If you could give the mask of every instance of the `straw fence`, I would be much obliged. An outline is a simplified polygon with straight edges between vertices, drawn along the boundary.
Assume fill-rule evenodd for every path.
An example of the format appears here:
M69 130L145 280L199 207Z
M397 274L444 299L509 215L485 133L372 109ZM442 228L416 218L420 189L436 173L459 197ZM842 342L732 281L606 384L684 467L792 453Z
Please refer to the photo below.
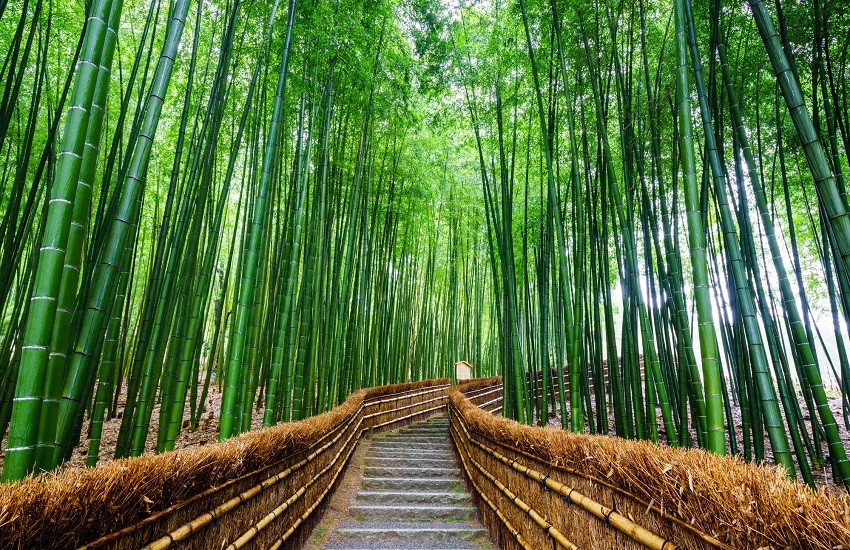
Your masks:
M115 461L93 469L78 469L43 475L0 488L0 544L4 548L191 548L300 547L311 532L362 434L373 430L394 429L445 408L447 378L357 391L330 412L298 422L282 424L209 446L151 456Z
M492 378L468 382L448 390L451 433L467 480L484 522L501 549L618 548L850 548L850 500L789 481L780 469L746 463L738 459L608 437L570 434L564 431L523 426L491 414L501 411L501 379ZM228 441L194 449L112 462L97 468L48 474L0 487L0 545L5 548L185 548L300 547L315 525L359 438L370 430L394 429L445 408L448 383L446 379L360 390L332 411L306 420L249 433Z
M495 542L503 549L613 548L652 548L668 550L675 548L784 548L825 549L850 547L850 499L810 488L789 480L779 468L749 464L737 458L725 458L694 449L680 449L604 436L576 435L561 430L524 426L488 413L500 409L501 379L473 380L449 390L450 428L465 476L483 520Z

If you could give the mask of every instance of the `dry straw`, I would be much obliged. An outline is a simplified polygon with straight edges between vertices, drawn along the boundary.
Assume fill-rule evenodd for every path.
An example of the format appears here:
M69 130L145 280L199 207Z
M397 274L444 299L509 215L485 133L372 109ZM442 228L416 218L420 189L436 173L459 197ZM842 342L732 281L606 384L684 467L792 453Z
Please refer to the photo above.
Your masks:
M450 402L474 439L497 447L500 453L542 471L597 501L615 504L618 510L649 526L658 535L671 538L683 547L708 547L712 537L733 548L799 548L826 549L850 547L850 499L820 489L816 491L788 479L780 468L755 465L734 457L721 457L695 449L679 449L648 443L603 436L578 435L555 429L530 427L488 414L470 403L462 393L499 385L499 378L472 381L448 392ZM534 508L543 509L543 502L555 507L553 494L536 481L508 478L510 469L471 444L469 450L483 466L503 477L502 481ZM571 525L571 529L597 529L605 524L594 518ZM606 547L604 536L593 534L593 547ZM582 538L564 527L565 535L575 542Z
M355 422L364 429L384 424L393 429L432 410L445 400L446 378L415 383L386 386L355 392L341 405L329 412L301 421L245 434L223 442L188 450L114 461L92 469L75 469L43 474L0 487L0 544L5 548L72 548L116 532L122 534L159 516L164 516L163 525L168 524L168 515L180 510L197 516L213 506L206 505L223 488L244 490L233 481L250 480L250 486L275 473L274 464L284 471L287 463L301 461L323 437ZM344 464L345 460L336 468L327 469L327 461L320 461L282 482L281 494L293 494L324 469L323 476L305 497L304 510L320 511L322 502ZM300 507L291 523L299 520L299 533L290 540L301 541L315 521L305 521ZM348 453L339 451L346 438L328 449L329 458L340 455L347 459ZM282 524L281 533L291 525ZM354 446L355 437L348 444Z

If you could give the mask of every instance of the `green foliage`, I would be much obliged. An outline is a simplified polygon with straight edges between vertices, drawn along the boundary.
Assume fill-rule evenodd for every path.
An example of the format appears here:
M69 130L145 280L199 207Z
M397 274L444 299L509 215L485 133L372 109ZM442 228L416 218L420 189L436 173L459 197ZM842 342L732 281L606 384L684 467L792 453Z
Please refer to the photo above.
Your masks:
M125 403L118 456L143 453L155 402L161 405L156 449L171 449L185 417L194 428L210 383L227 387L224 437L250 428L251 410L262 407L266 425L326 411L358 387L450 375L456 359L470 360L481 374L505 374L507 416L544 423L555 412L563 427L700 446L763 460L765 430L770 431L773 456L804 473L831 460L846 483L846 463L825 398L824 383L841 389L845 424L850 425L850 374L846 346L850 299L845 185L850 137L848 90L850 13L829 2L675 3L684 11L677 30L672 0L444 2L440 0L304 0L295 11L291 32L282 23L284 6L237 0L205 0L192 5L178 45L170 19L185 3L106 0L100 3L11 0L0 6L1 93L0 100L0 432L11 422L7 478L18 478L35 467L51 468L70 452L92 422L91 465L98 461L100 424L119 402ZM94 70L75 61L108 54L106 41L82 42L85 11L115 9L121 12L101 129L70 106L87 103L74 87ZM79 178L58 153L72 143L82 152L85 135L100 136L99 151L89 153L91 173ZM44 422L63 395L58 434ZM794 457L781 446L780 425L788 426ZM741 407L742 428L732 423L733 406ZM790 66L777 89L775 70ZM557 373L540 385L536 372ZM761 40L774 23L779 37Z

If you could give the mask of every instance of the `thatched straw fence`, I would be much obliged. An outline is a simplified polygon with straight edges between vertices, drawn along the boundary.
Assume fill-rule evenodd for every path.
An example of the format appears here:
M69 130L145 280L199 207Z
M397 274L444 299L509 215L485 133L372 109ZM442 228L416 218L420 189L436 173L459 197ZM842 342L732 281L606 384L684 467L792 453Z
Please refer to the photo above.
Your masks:
M14 484L0 486L0 547L24 549L61 548L196 548L296 548L302 546L318 519L361 435L371 430L394 429L446 408L447 378L357 391L333 411L302 421L248 433L224 442L193 449L112 462L93 469L76 469L30 478Z
M819 549L850 548L850 498L810 489L788 479L780 468L749 464L737 458L725 458L694 449L686 450L604 436L578 435L555 429L524 426L488 413L499 408L500 378L473 380L449 390L451 431L468 484L484 521L495 542L504 549L593 548L629 549L634 548L746 548L788 548Z

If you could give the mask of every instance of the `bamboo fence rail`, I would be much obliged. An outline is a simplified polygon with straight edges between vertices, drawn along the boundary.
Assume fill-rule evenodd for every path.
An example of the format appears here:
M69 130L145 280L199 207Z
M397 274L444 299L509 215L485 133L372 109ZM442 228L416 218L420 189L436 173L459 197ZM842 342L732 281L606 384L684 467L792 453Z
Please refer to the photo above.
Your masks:
M569 548L724 548L833 548L850 546L850 507L845 499L788 481L779 469L749 464L695 450L674 449L646 443L525 426L488 414L501 410L501 379L472 380L450 389L445 379L360 390L331 412L302 421L247 434L222 443L184 451L113 462L97 468L44 475L3 487L0 496L0 539L8 548L176 548L301 547L342 474L359 438L366 433L394 428L449 407L450 430L463 470L484 521L496 543L506 549Z
M749 464L735 458L724 458L698 450L679 449L610 437L575 434L556 429L529 427L487 413L495 403L491 397L502 387L500 377L469 381L449 390L449 413L452 438L481 514L495 542L505 548L612 548L654 548L662 550L677 548L847 548L850 540L850 508L844 498L788 480L779 468Z
M147 548L153 550L169 548L228 548L301 546L320 516L324 505L341 476L358 440L365 433L395 428L444 409L449 380L441 379L359 390L332 411L297 423L283 424L212 445L189 450L112 462L97 468L48 474L3 487L0 491L0 540L8 548Z

